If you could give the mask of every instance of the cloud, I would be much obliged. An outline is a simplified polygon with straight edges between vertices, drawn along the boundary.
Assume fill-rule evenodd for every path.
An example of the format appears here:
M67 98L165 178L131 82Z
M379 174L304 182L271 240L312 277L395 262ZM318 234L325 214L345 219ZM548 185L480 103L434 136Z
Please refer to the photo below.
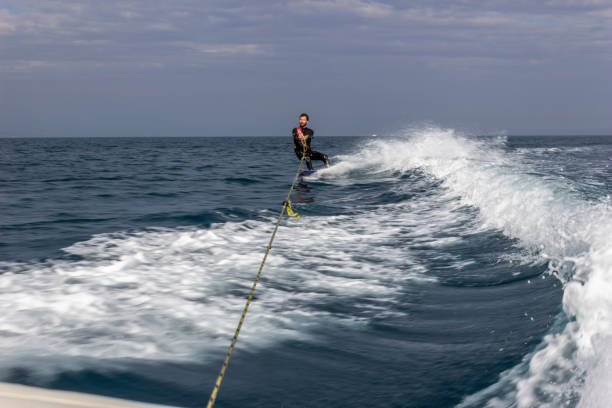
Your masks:
M23 72L29 69L38 71L42 68L67 70L118 65L128 70L130 65L136 70L162 66L187 67L202 65L202 56L213 55L218 58L262 55L270 53L270 48L242 36L228 36L218 32L220 26L236 24L229 18L239 10L225 3L211 4L207 8L196 1L173 2L128 0L89 3L67 0L50 0L44 3L28 0L22 0L22 13L14 14L7 8L0 7L0 30L7 45L0 56L6 64L5 71ZM244 20L253 24L253 17L258 15L253 13ZM224 37L222 42L210 37Z
M158 31L176 31L177 29L173 24L166 22L157 22L159 23L154 23L146 25L145 29L149 30Z
M170 44L180 47L188 48L204 54L230 55L241 54L250 55L265 54L267 53L264 46L257 44L212 44L200 43L185 41L178 41Z
M6 61L0 65L0 72L22 72L24 71L29 72L37 69L52 68L57 65L53 61L49 61L32 59L33 60L16 60Z
M303 12L313 13L328 12L355 14L367 18L380 18L389 17L393 13L394 9L391 5L373 1L353 0L303 0L294 5L295 8Z
M8 9L4 9L0 8L0 34L7 34L16 31L16 24L12 17L12 13Z
M553 58L557 55L570 55L586 49L594 59L596 54L609 55L609 48L604 39L612 37L612 6L609 1L552 0L544 2L494 0L484 3L472 0L454 1L415 2L352 0L305 0L258 2L212 0L205 2L186 0L171 2L156 0L110 0L95 3L67 0L49 0L44 2L20 0L20 14L11 13L9 8L0 8L0 30L7 46L2 55L4 60L39 60L38 53L42 52L52 67L74 65L75 60L106 63L134 61L134 69L142 69L141 60L177 67L199 65L203 56L255 58L264 55L284 59L295 58L300 44L318 57L366 55L391 55L447 57L457 61L462 55L466 60L533 59Z

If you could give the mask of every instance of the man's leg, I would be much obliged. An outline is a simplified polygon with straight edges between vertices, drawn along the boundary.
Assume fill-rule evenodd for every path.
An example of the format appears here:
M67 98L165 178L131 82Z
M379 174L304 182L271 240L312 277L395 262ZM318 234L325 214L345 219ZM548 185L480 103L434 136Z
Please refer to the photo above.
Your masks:
M311 158L311 160L320 160L324 162L325 166L326 167L330 167L330 165L328 157L326 154L316 151L312 151Z
M311 156L311 152L310 151L306 151L306 156L304 160L308 169L311 170L312 170ZM297 149L295 149L296 156L300 159L302 159L302 157L303 151L301 151Z

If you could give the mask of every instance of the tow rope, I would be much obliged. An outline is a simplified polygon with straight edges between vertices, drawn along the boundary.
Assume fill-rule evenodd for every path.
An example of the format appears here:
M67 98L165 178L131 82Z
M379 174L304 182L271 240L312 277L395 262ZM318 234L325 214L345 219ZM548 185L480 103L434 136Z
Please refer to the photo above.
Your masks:
M255 292L256 287L260 279L265 262L272 246L272 244L285 211L287 211L287 214L297 220L299 219L299 215L292 210L291 205L290 197L299 176L303 168L303 163L306 157L306 145L299 125L297 128L298 135L302 136L301 139L303 147L303 152L298 169L296 173L286 199L284 202L267 246L257 274L251 288L244 307L238 324L222 366L207 404L207 408L213 408L220 387L226 371L239 334Z

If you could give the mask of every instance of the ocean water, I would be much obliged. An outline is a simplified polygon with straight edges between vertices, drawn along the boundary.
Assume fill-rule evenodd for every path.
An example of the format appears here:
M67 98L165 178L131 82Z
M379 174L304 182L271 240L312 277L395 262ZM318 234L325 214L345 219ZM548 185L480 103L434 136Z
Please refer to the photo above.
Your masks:
M403 130L386 137L316 137L312 147L328 154L335 165L301 181L293 195L294 208L301 220L283 219L216 403L217 407L604 407L612 405L612 162L612 137L477 137L448 129L432 127ZM298 165L290 137L237 138L158 138L0 139L0 380L52 388L87 392L184 407L202 407L207 400L282 203Z

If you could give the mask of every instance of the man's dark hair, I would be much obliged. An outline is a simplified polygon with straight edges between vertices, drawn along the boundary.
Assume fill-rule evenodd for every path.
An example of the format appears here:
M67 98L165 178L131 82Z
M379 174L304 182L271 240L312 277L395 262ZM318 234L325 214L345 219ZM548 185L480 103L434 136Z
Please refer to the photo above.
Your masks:
M309 117L307 113L302 113L301 115L300 113L300 118L302 117L306 117L306 118L309 122Z

